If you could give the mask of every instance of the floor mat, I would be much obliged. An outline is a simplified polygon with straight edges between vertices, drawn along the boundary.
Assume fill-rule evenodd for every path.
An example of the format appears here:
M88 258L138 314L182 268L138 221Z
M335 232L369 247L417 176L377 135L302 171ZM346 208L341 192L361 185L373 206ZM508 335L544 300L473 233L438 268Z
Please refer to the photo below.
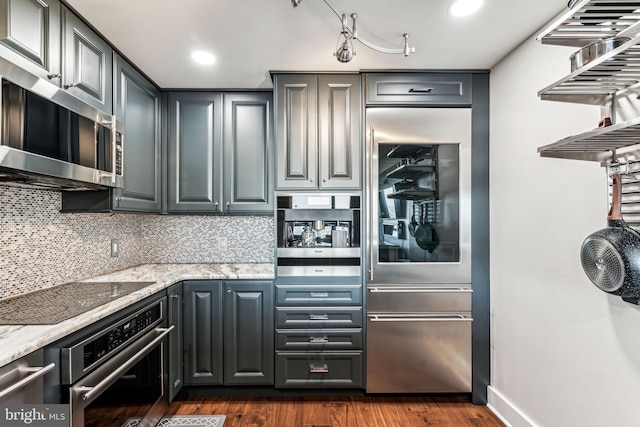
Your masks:
M164 417L156 424L156 427L184 427L188 426L193 427L222 427L224 423L226 416L222 415L196 415L184 416L174 415L176 416ZM131 418L121 427L137 427L141 419L142 418Z

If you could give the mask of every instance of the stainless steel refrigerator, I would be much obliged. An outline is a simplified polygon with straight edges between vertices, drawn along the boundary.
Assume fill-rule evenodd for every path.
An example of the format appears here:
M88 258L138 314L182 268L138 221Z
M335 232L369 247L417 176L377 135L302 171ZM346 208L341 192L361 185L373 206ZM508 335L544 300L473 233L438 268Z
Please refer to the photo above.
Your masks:
M367 108L366 115L367 128L365 201L366 255L365 263L367 290L366 390L370 393L471 392L471 186L471 108Z

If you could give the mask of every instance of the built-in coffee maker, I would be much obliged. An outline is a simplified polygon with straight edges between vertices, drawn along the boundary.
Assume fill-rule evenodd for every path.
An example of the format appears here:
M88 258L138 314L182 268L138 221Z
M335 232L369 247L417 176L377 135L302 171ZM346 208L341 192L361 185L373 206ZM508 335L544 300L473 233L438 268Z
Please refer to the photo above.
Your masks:
M290 193L277 195L277 272L279 276L302 276L306 275L325 276L357 276L361 274L361 215L359 194L336 194L314 193L310 194Z

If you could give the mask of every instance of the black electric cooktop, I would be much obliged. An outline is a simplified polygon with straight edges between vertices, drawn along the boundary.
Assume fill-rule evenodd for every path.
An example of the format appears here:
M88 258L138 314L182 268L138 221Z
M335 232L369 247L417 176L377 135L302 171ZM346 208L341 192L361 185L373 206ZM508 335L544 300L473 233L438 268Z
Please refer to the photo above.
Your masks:
M131 293L150 285L155 282L73 282L33 292L15 297L0 300L0 325L23 325L56 324Z

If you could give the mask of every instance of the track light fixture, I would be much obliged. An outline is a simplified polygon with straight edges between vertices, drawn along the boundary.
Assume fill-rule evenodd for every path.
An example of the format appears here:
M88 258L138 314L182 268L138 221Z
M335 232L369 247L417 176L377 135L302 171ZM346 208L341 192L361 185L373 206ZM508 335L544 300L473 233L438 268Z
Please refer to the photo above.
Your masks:
M411 53L415 52L415 47L409 47L408 41L409 33L404 33L403 36L404 39L402 48L384 48L367 41L359 36L357 31L356 22L358 16L357 12L350 15L352 19L352 27L348 28L346 14L339 14L330 2L323 0L325 4L329 7L340 20L342 25L342 30L338 38L337 48L334 54L339 62L349 62L356 53L353 47L353 40L357 40L365 46L376 51L387 54L402 54L406 57ZM294 8L298 6L302 0L291 0L292 4Z

